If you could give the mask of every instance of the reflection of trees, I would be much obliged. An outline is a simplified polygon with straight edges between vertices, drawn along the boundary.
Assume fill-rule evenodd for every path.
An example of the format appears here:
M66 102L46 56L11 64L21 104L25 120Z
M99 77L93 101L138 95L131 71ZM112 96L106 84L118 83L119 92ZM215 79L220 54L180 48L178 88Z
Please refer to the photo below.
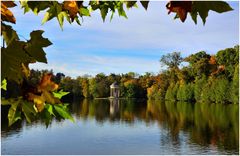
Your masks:
M143 100L142 101L136 100L122 100L116 101L111 104L109 100L86 100L74 102L70 107L72 112L76 118L83 119L95 119L97 122L102 123L107 121L114 122L125 122L130 124L134 124L138 120L144 121L147 124L153 122L157 122L164 130L168 132L169 136L166 136L174 145L180 145L179 134L181 131L189 133L190 141L204 146L208 146L210 145L221 149L234 150L238 150L239 143L238 112L239 105L210 104L200 103L193 104L184 102L154 101L148 100L147 102ZM2 136L9 131L21 130L22 123L17 124L9 129L3 124L8 122L4 121L2 124ZM41 121L30 124L33 126L40 123L45 124ZM2 115L4 115L4 109L2 109Z
M149 100L147 101L129 100L120 100L119 104L110 106L110 100L95 100L91 101L83 101L80 105L80 115L85 118L95 118L99 122L103 122L109 120L112 122L121 121L129 123L134 124L134 121L139 120L145 121L146 123L153 122L158 122L162 127L168 131L171 137L172 142L179 145L179 135L180 131L184 131L189 133L190 137L190 141L199 144L206 146L211 145L220 147L223 149L236 149L238 146L238 129L238 105L207 104L203 103L199 103L193 104L184 102L154 101ZM111 114L110 110L114 108L110 108L114 106L115 115Z

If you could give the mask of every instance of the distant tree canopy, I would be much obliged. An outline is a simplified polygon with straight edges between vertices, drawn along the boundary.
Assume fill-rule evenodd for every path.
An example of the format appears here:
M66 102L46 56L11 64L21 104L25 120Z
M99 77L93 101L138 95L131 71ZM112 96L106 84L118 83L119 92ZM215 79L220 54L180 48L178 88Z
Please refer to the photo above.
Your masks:
M115 82L119 85L121 94L120 96L126 98L139 98L160 99L174 101L192 101L212 103L238 103L239 86L238 81L239 83L239 64L238 60L239 56L238 45L233 48L226 48L228 49L218 51L215 55L210 55L203 51L198 52L182 59L181 52L177 53L178 57L184 62L188 62L189 64L179 68L179 62L170 68L155 75L151 73L146 73L142 75L132 72L124 74L116 74L112 73L108 75L100 73L93 77L78 76L77 78L66 77L62 76L59 79L59 75L65 75L61 73L53 74L53 71L36 71L32 70L31 73L28 84L39 84L41 77L45 73L52 73L54 82L59 84L59 91L60 89L71 93L64 98L66 101L76 98L95 98L110 97L110 85ZM166 56L171 57L177 54L174 52L163 56L162 56L160 60L165 59ZM224 54L224 62L221 56Z
M181 58L181 53L179 52L172 52L174 53L170 53L166 55L163 55L160 60L160 62L164 65L169 66L167 67L171 69L174 68L178 68L178 67L183 60L182 56Z

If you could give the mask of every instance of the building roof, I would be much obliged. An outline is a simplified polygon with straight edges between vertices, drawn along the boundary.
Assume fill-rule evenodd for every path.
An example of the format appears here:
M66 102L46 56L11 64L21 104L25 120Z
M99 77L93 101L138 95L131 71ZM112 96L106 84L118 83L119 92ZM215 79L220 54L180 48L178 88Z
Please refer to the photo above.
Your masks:
M118 84L116 83L118 82L115 82L111 84L110 87L111 88L119 88Z

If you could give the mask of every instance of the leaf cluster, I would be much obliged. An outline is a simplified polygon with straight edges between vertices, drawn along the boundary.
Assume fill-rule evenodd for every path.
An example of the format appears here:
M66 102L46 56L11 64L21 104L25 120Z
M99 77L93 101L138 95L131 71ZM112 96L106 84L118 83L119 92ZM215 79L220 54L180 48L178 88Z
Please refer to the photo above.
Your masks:
M67 104L61 104L55 105L49 104L45 104L44 109L41 113L38 112L34 104L25 100L21 97L19 97L14 99L13 98L9 99L2 99L2 105L10 105L10 107L8 113L8 125L10 126L19 120L22 120L25 116L26 121L29 123L30 123L35 120L39 119L43 119L45 122L46 126L48 126L51 122L54 116L60 119L68 119L74 122L74 121L73 117L69 114L67 106L69 105Z
M46 54L43 49L43 48L48 46L52 44L48 39L42 37L42 35L43 31L39 30L31 32L30 35L31 36L30 40L26 41L20 41L18 36L16 32L12 29L12 27L2 23L2 28L3 26L2 32L4 40L6 41L7 47L2 47L1 50L1 66L2 74L1 76L2 80L4 79L16 81L17 83L21 83L22 82L24 77L28 77L29 73L29 66L28 68L29 63L41 62L46 63L47 63Z
M22 0L20 2L23 9L25 13L31 11L36 15L42 11L47 10L41 24L43 24L47 22L56 17L58 21L61 28L63 28L64 18L70 23L75 22L81 25L81 20L85 16L91 16L91 12L94 11L99 10L103 21L105 21L106 17L109 12L111 13L110 19L111 21L116 11L121 16L127 18L127 16L124 8L128 9L133 7L137 7L137 1L101 1L97 0L91 1L65 1L61 2L53 1L46 1L42 2ZM188 13L191 15L193 21L197 24L197 18L199 15L205 25L206 19L208 15L209 11L214 11L218 13L221 13L233 10L229 5L229 4L223 1L169 1L165 7L170 11L167 13L175 12L176 14L175 19L178 18L183 22L186 20ZM140 1L140 3L146 11L148 9L149 1Z

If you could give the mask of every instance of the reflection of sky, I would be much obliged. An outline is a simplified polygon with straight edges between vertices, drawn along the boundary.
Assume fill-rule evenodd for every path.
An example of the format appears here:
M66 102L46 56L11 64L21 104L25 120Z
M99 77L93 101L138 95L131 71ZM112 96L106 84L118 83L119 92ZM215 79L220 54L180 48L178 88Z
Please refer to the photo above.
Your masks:
M203 50L205 50L209 53L215 53L219 50L236 45L239 41L238 36L239 11L238 2L228 2L235 10L227 13L219 14L210 11L205 27L199 18L196 26L189 15L185 23L181 23L180 20L173 20L174 15L167 15L167 11L165 7L165 2L150 2L148 11L145 11L140 5L138 9L134 8L127 11L128 19L119 18L117 13L111 23L108 16L105 23L102 22L98 11L92 13L91 18L84 18L83 26L71 25L65 23L63 32L60 28L56 19L41 25L41 21L43 14L36 16L32 13L23 14L23 10L16 8L12 9L17 19L17 23L14 27L22 37L20 39L28 38L29 34L32 30L41 29L45 30L44 36L50 39L54 44L46 49L48 61L48 65L42 64L37 64L30 66L36 69L44 69L42 68L52 69L56 72L62 72L67 75L74 76L86 74L95 74L100 72L111 73L125 73L131 71L140 73L149 72L153 72L157 73L160 70L159 59L163 54L175 51L181 51L183 56Z
M53 122L47 130L44 125L36 125L29 127L25 127L20 134L14 134L10 137L2 138L2 154L32 154L36 155L39 154L46 155L56 154L54 155L87 154L153 154L174 154L172 155L181 154L220 154L228 151L220 151L216 148L198 145L198 144L189 142L189 134L181 131L178 136L179 141L177 143L173 141L169 131L158 125L156 122L146 126L144 122L136 121L133 125L121 122L122 123L117 122L115 123L107 121L101 124L95 122L95 120L89 119L91 120L79 120L75 123L71 123L70 121L66 120L60 123Z

